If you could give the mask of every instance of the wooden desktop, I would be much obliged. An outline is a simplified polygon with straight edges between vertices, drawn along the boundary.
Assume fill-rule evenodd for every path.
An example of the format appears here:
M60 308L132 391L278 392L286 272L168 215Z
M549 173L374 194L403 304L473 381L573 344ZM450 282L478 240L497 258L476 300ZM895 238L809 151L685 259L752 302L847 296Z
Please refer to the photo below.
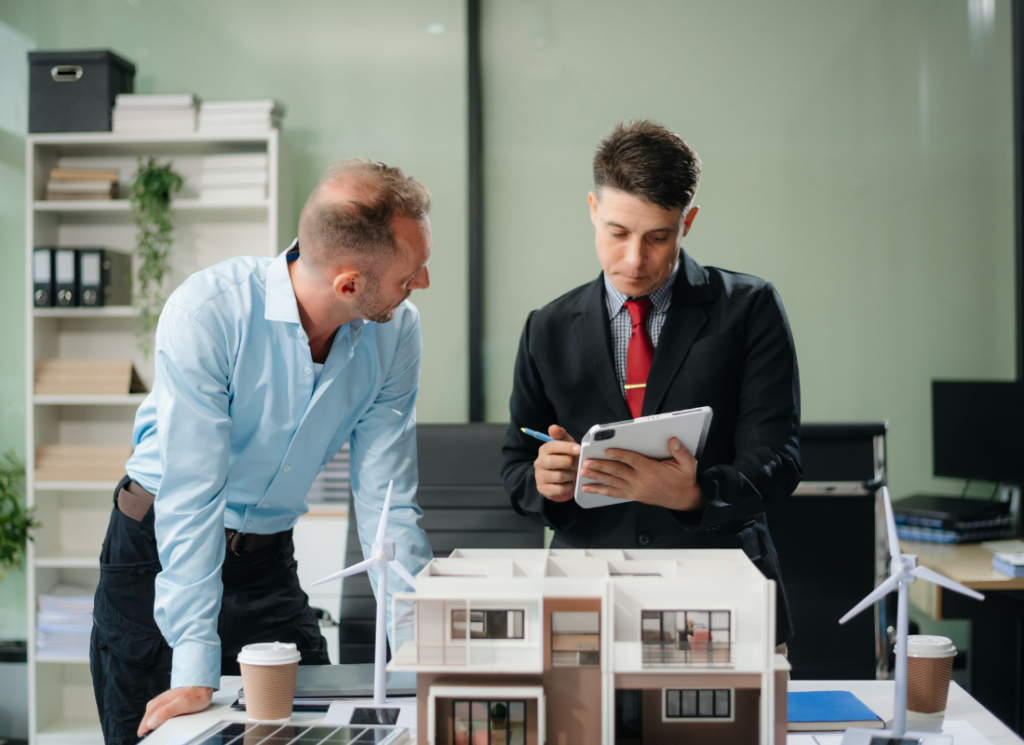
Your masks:
M983 602L973 601L926 582L915 582L910 589L910 601L932 620L963 619L971 621L969 660L972 695L1018 734L1024 732L1024 623L1024 579L1007 576L991 568L991 553L979 544L950 545L910 541L901 541L903 552L917 555L920 564L987 595Z

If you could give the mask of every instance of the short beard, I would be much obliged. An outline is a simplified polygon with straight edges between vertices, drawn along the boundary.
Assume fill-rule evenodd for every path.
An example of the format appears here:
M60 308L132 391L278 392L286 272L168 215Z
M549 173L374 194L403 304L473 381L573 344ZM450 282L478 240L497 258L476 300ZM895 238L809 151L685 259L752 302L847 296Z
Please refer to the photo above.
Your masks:
M380 285L379 280L375 279L367 282L362 299L354 305L356 309L366 320L381 324L391 322L399 306L405 299L388 308L380 296L379 289ZM410 295L407 291L405 298Z

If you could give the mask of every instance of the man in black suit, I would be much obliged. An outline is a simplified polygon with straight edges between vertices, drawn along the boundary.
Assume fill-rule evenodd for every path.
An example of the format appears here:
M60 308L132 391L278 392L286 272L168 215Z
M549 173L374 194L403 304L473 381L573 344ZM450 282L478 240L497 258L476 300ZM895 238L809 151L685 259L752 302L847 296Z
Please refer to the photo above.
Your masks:
M511 420L504 448L503 481L516 510L555 530L552 547L607 548L741 548L767 577L778 582L777 644L785 644L792 630L776 555L763 514L770 503L790 496L799 481L799 382L794 344L781 300L771 284L754 277L698 264L680 248L698 213L692 202L700 179L700 160L682 139L658 124L642 121L618 125L600 144L594 160L595 190L588 195L602 275L529 315L521 338L510 405ZM573 500L580 439L593 425L703 406L712 407L713 419L700 463L674 437L668 445L675 458L660 462L623 450L608 450L609 460L586 460L582 474L601 483L582 487L584 491L628 499L622 504L586 510ZM555 440L542 445L519 428L546 429Z

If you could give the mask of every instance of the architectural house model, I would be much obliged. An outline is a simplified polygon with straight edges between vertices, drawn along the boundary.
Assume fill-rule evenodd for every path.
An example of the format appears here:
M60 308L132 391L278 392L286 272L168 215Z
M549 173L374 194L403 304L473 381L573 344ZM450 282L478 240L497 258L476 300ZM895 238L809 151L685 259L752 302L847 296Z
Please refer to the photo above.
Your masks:
M418 743L434 745L656 745L660 743L785 744L788 663L775 653L775 587L740 550L456 550L449 558L432 560L417 577L417 591L394 596L394 653L389 670L417 672Z

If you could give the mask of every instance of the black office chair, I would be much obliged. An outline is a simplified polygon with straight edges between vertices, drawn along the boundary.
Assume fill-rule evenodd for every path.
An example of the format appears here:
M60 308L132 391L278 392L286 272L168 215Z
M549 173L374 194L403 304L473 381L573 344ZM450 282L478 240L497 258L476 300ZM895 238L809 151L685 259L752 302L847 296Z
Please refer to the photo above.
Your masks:
M885 603L878 604L874 614L865 612L841 627L837 621L885 578L886 560L884 512L878 491L885 482L885 441L887 421L801 425L801 459L805 476L792 497L768 508L768 526L779 557L783 579L793 618L794 636L788 646L793 679L874 679L888 674Z
M418 501L425 514L420 523L426 532L436 557L448 556L455 548L543 548L543 528L515 512L501 482L501 449L507 429L507 424L437 424L417 426L419 477ZM373 662L376 605L366 573L344 579L339 625L340 663ZM350 509L346 556L346 567L363 560L354 511Z

